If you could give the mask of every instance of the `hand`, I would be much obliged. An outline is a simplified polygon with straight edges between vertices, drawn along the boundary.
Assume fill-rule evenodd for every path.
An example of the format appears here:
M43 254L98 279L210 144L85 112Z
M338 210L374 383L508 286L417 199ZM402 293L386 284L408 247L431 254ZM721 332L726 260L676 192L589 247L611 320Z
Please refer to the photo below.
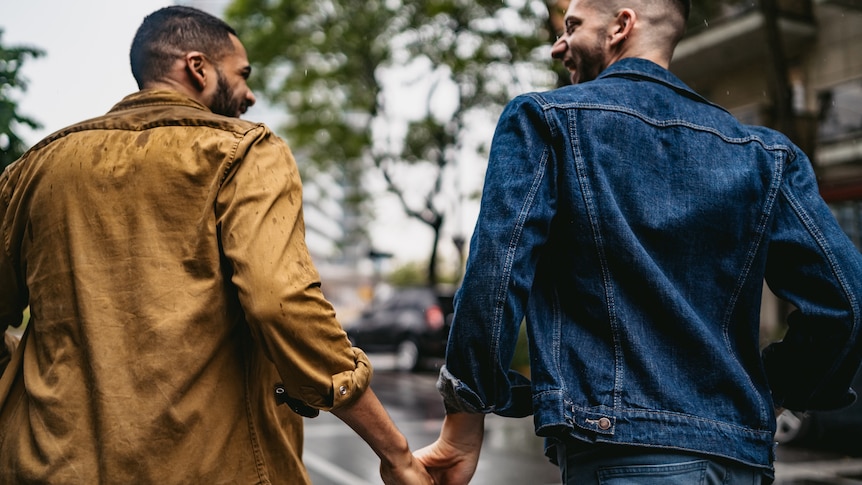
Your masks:
M450 443L439 439L432 444L415 452L416 459L424 465L433 478L433 483L441 485L460 485L469 483L476 470L479 454L478 448L474 453L464 453Z
M409 452L404 464L397 466L392 463L381 461L380 470L380 475L385 485L416 484L431 485L435 483L430 475L420 461L414 458Z
M372 390L368 388L353 402L344 407L332 410L333 414L350 426L358 435L364 439L381 460L380 469L381 477L386 485L411 485L415 484L428 485L433 484L432 478L411 452L407 440L393 422Z
M19 343L18 339L6 331L4 334L4 343L0 344L0 376L2 374L10 362L12 357Z
M434 443L413 453L417 459L423 464L434 479L434 484L447 485L458 485L467 484L474 474L477 466L483 438L484 428L484 415L459 413L446 416L440 436Z
M5 347L9 354L13 354L20 342L20 339L15 336L11 334L8 331L4 333L4 339Z

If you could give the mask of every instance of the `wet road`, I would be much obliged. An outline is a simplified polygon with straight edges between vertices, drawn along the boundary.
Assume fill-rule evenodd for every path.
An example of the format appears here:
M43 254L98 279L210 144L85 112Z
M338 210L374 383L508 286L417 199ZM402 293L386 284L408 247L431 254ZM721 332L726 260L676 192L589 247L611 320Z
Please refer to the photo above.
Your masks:
M487 417L485 441L477 471L471 484L478 485L521 484L539 485L560 483L558 468L549 463L542 453L542 440L533 435L532 418L519 419L501 418L493 415ZM304 460L314 485L377 485L382 483L378 474L378 459L366 444L345 425L328 413L322 413L318 418L306 420ZM442 402L435 388L437 374L433 371L413 374L393 372L391 356L371 355L375 369L373 388L414 449L427 445L437 437L443 418ZM862 485L862 459L797 448L779 447L776 465L776 485Z

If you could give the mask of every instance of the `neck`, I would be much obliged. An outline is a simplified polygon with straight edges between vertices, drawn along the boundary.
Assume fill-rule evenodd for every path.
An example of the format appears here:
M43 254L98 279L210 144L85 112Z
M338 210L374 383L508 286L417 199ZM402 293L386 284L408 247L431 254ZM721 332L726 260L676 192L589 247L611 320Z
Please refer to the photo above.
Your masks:
M154 89L174 91L187 96L203 104L206 104L201 92L184 83L171 78L167 78L143 83L142 89Z

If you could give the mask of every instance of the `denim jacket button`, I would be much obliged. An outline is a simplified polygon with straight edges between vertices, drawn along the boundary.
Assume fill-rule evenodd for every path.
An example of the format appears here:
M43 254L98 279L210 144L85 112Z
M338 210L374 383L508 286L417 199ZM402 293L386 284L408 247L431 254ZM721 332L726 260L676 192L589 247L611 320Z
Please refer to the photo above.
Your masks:
M339 391L340 395L342 395L343 396L347 394L347 390L346 386L340 386Z
M598 427L602 430L606 430L610 429L611 425L611 421L607 418L601 418L598 423Z

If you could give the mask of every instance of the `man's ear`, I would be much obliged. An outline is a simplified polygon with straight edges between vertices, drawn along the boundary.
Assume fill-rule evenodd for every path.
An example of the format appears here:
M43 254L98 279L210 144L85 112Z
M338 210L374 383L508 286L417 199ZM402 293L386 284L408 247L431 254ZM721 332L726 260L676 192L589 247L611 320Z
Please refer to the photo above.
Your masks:
M210 72L206 57L203 53L197 51L193 51L186 54L185 59L185 69L191 83L198 91L203 91L207 85L208 77Z
M637 18L636 12L632 9L628 8L624 8L619 11L611 27L610 38L611 36L611 45L618 45L625 41L631 33Z

